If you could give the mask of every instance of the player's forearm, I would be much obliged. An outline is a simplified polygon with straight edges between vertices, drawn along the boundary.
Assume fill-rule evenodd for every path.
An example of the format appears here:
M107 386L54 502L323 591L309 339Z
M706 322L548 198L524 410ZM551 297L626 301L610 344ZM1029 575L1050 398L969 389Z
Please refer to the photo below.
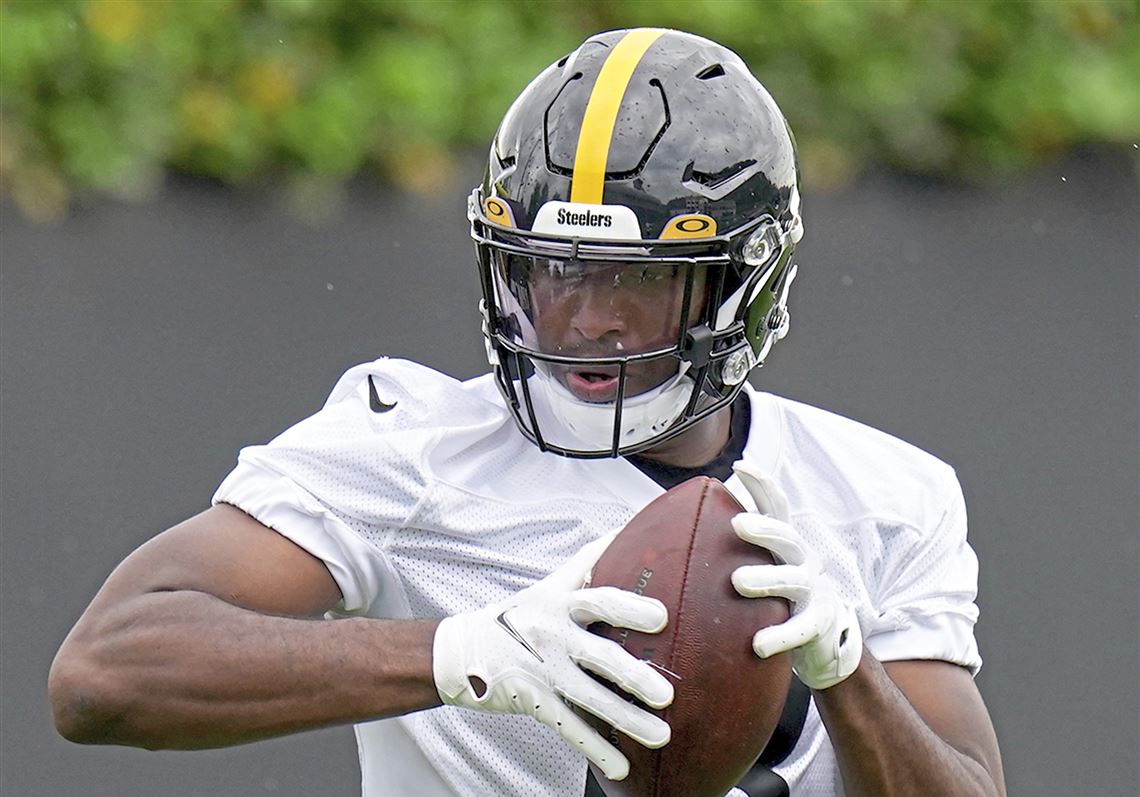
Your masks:
M202 592L178 591L143 594L87 623L81 622L60 650L52 669L49 686L58 730L76 742L120 744L150 748L187 749L233 745L302 730L411 712L439 704L431 673L431 651L435 622L350 619L331 621L268 616L238 608Z
M1005 793L1001 777L995 778L980 761L956 749L932 731L896 686L881 664L865 650L860 665L848 679L832 688L812 693L834 747L846 793L851 797L929 797L933 795L954 795L958 797L1002 797Z

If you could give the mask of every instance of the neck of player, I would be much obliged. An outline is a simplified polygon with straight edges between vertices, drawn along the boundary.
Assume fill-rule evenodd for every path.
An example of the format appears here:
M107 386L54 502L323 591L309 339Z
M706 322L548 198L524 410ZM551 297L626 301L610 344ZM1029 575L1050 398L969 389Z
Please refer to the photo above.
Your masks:
M731 431L731 406L726 406L691 427L683 433L639 454L643 458L667 465L685 468L696 468L708 464L722 452L728 443Z

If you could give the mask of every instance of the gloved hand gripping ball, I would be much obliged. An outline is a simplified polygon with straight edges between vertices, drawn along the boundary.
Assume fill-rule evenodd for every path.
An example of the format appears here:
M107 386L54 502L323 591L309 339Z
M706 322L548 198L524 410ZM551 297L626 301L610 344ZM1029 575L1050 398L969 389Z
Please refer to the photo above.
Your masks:
M820 690L836 685L850 676L858 666L862 653L862 634L854 609L842 601L829 577L824 573L819 559L791 524L787 500L774 480L739 461L733 468L755 501L759 511L738 514L731 523L740 539L770 550L783 564L739 567L732 573L732 582L737 591L746 597L782 596L793 603L792 617L786 622L758 630L753 639L753 648L758 656L765 658L787 651L793 651L793 669L801 681L810 688Z
M590 569L617 532L589 544L548 577L503 602L442 620L434 639L433 667L436 686L443 703L486 711L530 715L557 731L573 748L581 752L612 780L620 780L629 773L628 759L571 709L570 703L595 716L649 748L665 746L671 736L668 724L607 688L586 672L604 677L648 706L662 709L673 700L673 686L662 674L622 649L621 645L588 632L584 626L597 622L647 633L661 632L667 621L666 609L659 601L612 587L581 588Z

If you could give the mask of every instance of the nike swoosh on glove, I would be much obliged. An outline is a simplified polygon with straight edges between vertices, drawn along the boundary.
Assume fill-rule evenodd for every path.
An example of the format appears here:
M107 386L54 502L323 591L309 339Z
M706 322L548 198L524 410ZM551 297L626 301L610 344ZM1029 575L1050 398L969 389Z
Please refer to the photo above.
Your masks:
M792 601L792 615L786 622L759 630L753 638L753 649L761 659L791 650L793 654L793 669L803 683L815 690L826 689L843 681L855 671L862 657L862 635L854 609L841 600L818 558L791 524L786 497L772 479L743 462L736 462L734 470L756 503L759 511L737 514L732 521L736 534L745 541L766 548L774 554L780 564L742 566L732 572L732 582L737 592L746 597L780 596Z
M628 776L629 760L572 710L570 703L594 715L649 748L656 749L670 741L670 725L597 682L587 671L598 674L653 708L661 709L673 702L673 686L659 671L625 651L619 644L585 630L587 625L600 620L613 626L650 633L660 632L667 624L667 610L660 601L612 587L581 588L589 572L617 531L587 545L553 573L503 602L442 620L436 632L433 647L433 671L436 686L443 703L479 710L530 715L557 731L572 747L586 756L612 781Z

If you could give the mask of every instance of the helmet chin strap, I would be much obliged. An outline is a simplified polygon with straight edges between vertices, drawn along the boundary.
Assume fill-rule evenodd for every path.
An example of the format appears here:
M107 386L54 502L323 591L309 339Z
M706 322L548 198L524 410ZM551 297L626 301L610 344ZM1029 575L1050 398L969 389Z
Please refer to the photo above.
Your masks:
M618 440L619 447L639 444L667 430L680 417L689 401L695 386L693 379L687 374L689 363L682 363L678 373L663 384L641 394L625 398L622 403L621 430ZM616 402L594 403L582 401L576 397L556 379L540 369L536 373L536 381L541 385L551 413L558 423L589 447L604 451L613 448Z

